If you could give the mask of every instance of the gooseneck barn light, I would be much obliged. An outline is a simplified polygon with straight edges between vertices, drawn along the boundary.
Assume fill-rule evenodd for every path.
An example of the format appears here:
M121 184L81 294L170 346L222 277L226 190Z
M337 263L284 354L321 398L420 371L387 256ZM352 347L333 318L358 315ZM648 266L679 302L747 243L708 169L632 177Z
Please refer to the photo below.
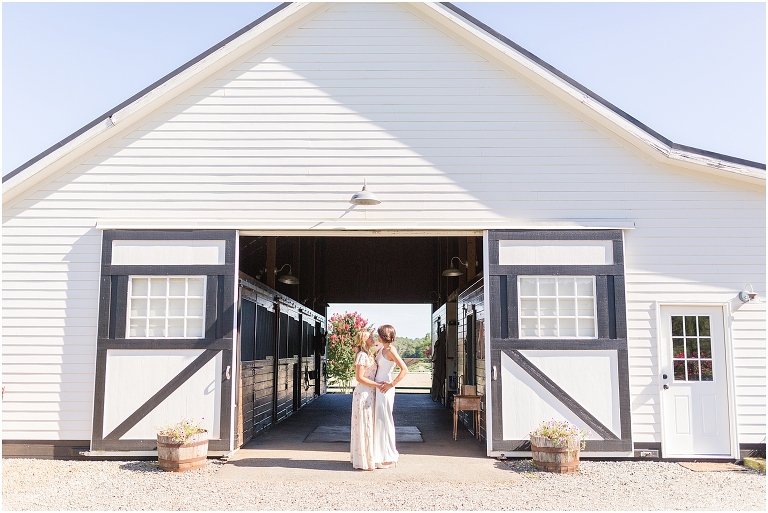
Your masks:
M458 260L460 264L468 268L468 262L462 262L459 257L455 256L451 259L451 266L447 269L442 272L442 275L448 277L454 277L463 275L464 271L457 268L453 266L453 261Z
M371 192L366 190L367 185L364 179L364 185L361 191L357 193L353 194L352 198L350 199L349 203L355 205L376 205L382 202Z
M738 296L741 301L745 303L757 299L757 294L755 293L751 284L747 284L744 290L739 293Z
M299 285L299 279L291 274L291 268L290 264L284 264L279 270L275 270L276 275L281 271L287 266L289 269L288 273L277 278L281 283L292 285Z

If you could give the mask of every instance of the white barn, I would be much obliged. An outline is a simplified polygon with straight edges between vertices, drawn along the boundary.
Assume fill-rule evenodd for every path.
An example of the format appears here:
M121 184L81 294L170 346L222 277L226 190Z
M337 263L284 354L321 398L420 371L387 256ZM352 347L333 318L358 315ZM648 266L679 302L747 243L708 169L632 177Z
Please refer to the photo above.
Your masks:
M765 448L765 274L766 252L765 165L673 143L449 3L287 3L279 7L3 178L2 289L3 454L42 456L152 454L153 426L183 414L205 417L214 438L210 449L226 453L323 392L321 339L327 302L364 301L433 303L435 313L448 304L456 318L454 377L475 385L485 398L479 427L489 456L530 454L524 438L536 422L554 417L568 419L593 431L585 455L735 458ZM373 264L376 277L359 272L353 249L372 242L398 250ZM263 403L247 399L262 372L272 388ZM365 181L381 205L349 205ZM275 282L275 273L285 262L302 283L295 287ZM440 276L456 255L463 265L459 279ZM283 380L293 395L277 394ZM347 285L339 268L351 269Z

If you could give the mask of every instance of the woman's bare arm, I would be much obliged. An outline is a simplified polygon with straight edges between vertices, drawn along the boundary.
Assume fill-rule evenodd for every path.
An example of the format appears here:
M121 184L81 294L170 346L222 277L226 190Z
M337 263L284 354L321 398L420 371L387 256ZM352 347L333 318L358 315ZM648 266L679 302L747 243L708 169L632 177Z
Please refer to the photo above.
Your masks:
M378 386L378 383L369 379L364 377L364 375L366 368L364 365L355 365L356 375L355 377L357 382L360 383L372 386Z

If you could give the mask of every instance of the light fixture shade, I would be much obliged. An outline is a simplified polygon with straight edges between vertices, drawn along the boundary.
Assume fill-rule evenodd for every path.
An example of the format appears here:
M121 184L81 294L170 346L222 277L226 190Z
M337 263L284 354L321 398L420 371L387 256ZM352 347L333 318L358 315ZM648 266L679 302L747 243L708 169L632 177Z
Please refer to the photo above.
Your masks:
M299 280L298 278L294 276L289 272L288 274L277 277L279 282L287 284L291 285L295 285L299 284Z
M290 264L284 264L281 268L274 271L276 275L286 267L290 268L289 269L288 273L277 278L279 282L291 285L295 285L299 284L299 279L292 275L292 270Z
M442 272L442 275L448 277L453 277L462 276L465 271L461 270L453 265L454 260L458 260L460 264L467 268L468 268L468 262L462 262L460 258L454 256L451 260L450 267Z
M366 190L367 185L365 184L360 192L353 194L352 198L350 199L349 203L355 205L376 205L382 203L373 193Z

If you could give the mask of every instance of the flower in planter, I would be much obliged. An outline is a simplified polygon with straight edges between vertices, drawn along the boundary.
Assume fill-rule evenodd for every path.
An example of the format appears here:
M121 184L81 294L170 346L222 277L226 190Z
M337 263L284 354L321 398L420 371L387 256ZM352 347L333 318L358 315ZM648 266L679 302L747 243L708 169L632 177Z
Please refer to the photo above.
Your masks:
M183 444L189 442L196 441L195 435L207 432L203 424L204 418L198 421L190 418L183 418L178 422L158 427L155 428L158 435L171 437L174 442Z
M567 421L557 421L553 419L549 421L543 421L537 428L530 432L529 437L543 437L551 441L555 447L568 447L576 445L580 445L581 450L584 450L586 445L586 439L590 434L589 430L581 429Z

